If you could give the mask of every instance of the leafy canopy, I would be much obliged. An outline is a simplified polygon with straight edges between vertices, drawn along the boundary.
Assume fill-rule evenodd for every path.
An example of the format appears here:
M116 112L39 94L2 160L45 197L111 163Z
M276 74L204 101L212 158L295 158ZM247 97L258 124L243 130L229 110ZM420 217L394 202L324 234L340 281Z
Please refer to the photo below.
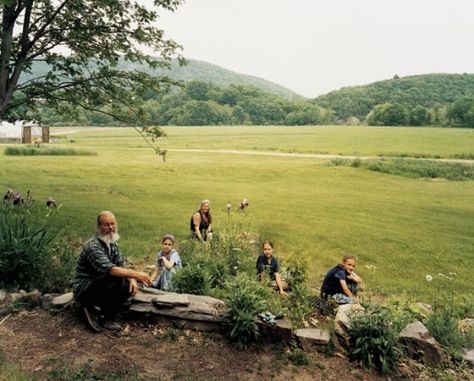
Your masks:
M140 107L141 95L152 89L163 91L177 82L165 77L156 78L140 71L123 71L116 69L119 59L147 64L151 67L169 67L172 57L179 56L180 46L172 40L165 38L163 31L156 26L159 19L158 10L174 11L183 0L15 0L0 0L2 31L0 57L0 119L35 118L38 114L36 108L39 104L53 108L63 113L73 113L80 108L104 112L103 105L108 105L107 112L119 120L141 126L144 115ZM32 76L32 66L36 63L47 64L48 71L39 76ZM143 52L144 47L159 54L159 59L152 58Z

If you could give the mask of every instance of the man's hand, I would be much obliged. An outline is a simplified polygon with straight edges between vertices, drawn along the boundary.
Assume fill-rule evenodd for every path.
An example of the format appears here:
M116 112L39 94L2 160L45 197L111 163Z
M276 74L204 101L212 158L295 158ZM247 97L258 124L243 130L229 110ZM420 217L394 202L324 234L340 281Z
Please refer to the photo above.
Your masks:
M147 286L151 286L152 282L151 276L149 274L142 272L138 272L138 270L135 274L134 279L146 285Z
M133 295L135 295L139 289L139 287L137 281L135 279L131 278L130 280L129 278L129 292Z

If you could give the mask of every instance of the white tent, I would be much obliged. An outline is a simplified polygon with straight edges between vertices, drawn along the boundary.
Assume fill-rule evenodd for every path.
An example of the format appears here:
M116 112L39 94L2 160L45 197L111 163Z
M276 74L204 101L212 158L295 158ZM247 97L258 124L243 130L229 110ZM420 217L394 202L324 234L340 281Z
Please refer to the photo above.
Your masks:
M0 122L0 139L3 140L13 141L15 140L22 141L26 138L28 143L36 141L41 141L44 136L43 132L43 128L37 121L18 120L12 123L5 121ZM30 130L25 134L25 128ZM49 132L48 135L49 138Z
M23 121L16 121L13 123L2 121L0 125L0 138L17 139L22 139Z

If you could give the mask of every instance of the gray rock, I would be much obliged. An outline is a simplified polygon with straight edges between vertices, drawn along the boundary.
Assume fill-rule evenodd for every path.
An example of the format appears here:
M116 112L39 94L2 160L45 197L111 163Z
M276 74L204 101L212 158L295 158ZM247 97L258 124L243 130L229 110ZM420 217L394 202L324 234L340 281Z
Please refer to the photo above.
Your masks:
M51 304L53 308L65 308L72 304L74 301L73 292L68 293L55 297L51 300Z
M38 305L40 304L42 299L42 295L40 291L36 289L34 289L25 295L25 300L31 303L31 304Z
M324 330L313 328L305 328L303 329L299 329L295 331L295 335L299 343L303 350L308 351L314 348L320 350L326 348L330 341L330 336L328 330Z
M426 364L433 366L439 366L445 359L444 355L440 346L427 329L420 321L408 325L400 332L399 341L405 348L407 353L411 358L423 360Z
M343 336L347 335L348 331L350 327L350 322L351 318L355 315L363 312L364 308L359 304L346 304L338 307L338 309L334 321L336 334Z
M462 354L463 358L466 362L472 366L474 366L474 348L470 349L464 349Z

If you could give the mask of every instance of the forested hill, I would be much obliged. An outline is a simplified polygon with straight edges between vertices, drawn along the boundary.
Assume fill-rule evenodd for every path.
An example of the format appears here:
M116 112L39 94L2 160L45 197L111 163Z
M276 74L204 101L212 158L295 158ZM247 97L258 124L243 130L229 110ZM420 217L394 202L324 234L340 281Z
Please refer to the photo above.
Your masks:
M153 69L144 64L137 62L128 62L121 60L118 66L119 70L129 71L136 70L144 72L154 76L167 76L173 79L182 80L186 82L195 81L200 81L212 84L221 87L226 87L230 85L250 85L271 94L277 95L286 99L304 99L301 95L297 94L289 89L270 81L260 78L234 72L216 65L201 61L193 60L188 59L186 66L180 66L176 60L173 60L170 70L161 68ZM48 66L42 62L38 62L33 65L32 72L23 74L21 80L23 81L43 75L48 71Z
M419 105L428 109L453 103L459 98L465 96L474 97L474 74L427 74L400 78L396 75L393 79L376 82L362 86L346 87L318 97L311 102L319 106L330 109L335 113L335 117L339 120L346 120L350 117L356 117L361 120L365 119L374 106L386 103L399 104L411 108Z
M271 94L277 95L287 99L302 98L303 97L284 87L273 82L260 78L234 72L216 65L201 61L193 60L187 60L188 64L184 66L179 66L177 62L173 61L171 70L166 72L159 71L158 73L170 76L172 78L182 80L187 82L192 81L197 81L208 82L221 87L226 87L230 85L250 85L260 89Z

